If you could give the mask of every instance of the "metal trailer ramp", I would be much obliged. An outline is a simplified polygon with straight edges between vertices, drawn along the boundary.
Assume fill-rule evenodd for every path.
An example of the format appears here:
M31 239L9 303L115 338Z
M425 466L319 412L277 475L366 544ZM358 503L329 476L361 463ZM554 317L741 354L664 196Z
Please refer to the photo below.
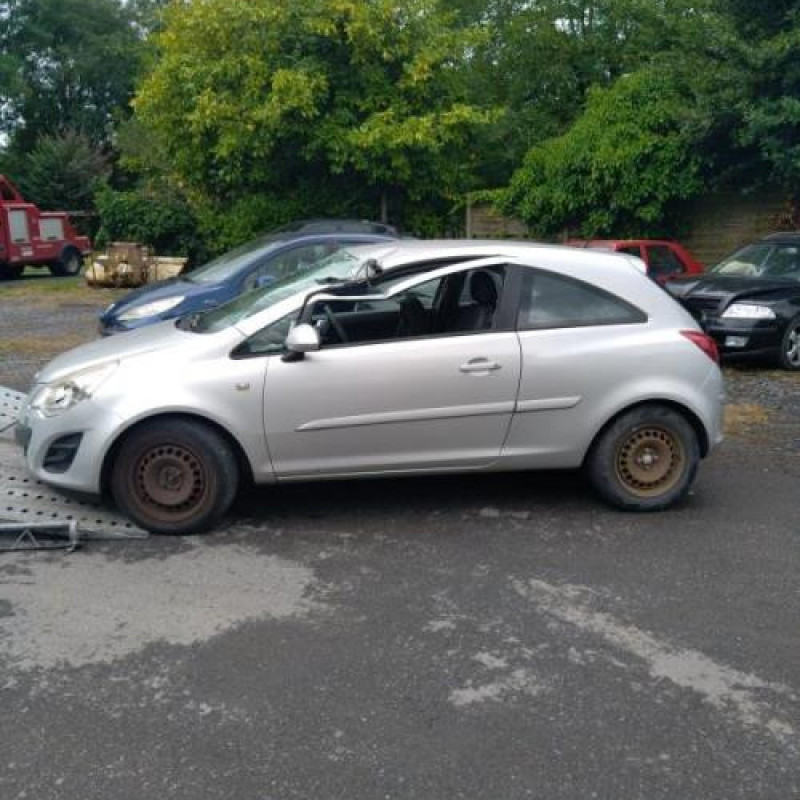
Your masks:
M65 495L30 476L25 466L21 451L13 442L13 426L24 398L23 394L0 386L0 521L26 523L63 522L76 522L79 530L91 534L86 538L143 538L148 535L119 514L99 504Z
M25 395L17 391L0 386L0 438L2 438L4 430L7 435L4 437L12 440L13 436L8 434L9 426L13 426L17 418L19 411L24 400Z

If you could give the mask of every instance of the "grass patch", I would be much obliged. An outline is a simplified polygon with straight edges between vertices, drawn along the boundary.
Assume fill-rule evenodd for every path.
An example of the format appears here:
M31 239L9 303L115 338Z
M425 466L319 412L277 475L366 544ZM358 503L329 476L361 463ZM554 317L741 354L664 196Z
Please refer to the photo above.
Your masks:
M35 337L15 338L7 338L0 340L0 357L35 358L49 358L85 343L94 339L93 335L75 334L58 336L57 338L39 338Z
M757 404L734 404L724 407L724 430L726 434L734 435L743 433L757 426L765 424L769 421L769 413L767 409Z
M89 287L82 276L65 278L51 279L32 279L0 282L0 302L24 303L47 306L57 306L63 303L75 303L96 305L100 307L110 304L130 290L126 289L97 289Z

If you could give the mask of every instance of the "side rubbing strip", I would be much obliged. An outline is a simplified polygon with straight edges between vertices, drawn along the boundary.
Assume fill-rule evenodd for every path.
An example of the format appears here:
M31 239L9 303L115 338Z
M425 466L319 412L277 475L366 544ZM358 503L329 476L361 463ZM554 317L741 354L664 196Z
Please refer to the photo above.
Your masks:
M579 396L575 397L548 398L533 400L521 401L516 404L516 413L522 413L539 411L568 409L573 408L581 402L582 398Z
M336 429L386 424L462 418L468 417L510 414L514 411L514 402L499 402L493 403L438 408L418 409L404 411L375 413L344 417L314 420L303 424L295 429L299 432Z

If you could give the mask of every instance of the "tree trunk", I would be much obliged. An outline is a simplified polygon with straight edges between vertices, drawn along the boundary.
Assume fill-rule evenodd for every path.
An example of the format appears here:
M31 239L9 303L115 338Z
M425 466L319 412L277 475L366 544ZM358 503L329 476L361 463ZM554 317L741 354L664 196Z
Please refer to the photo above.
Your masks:
M381 194L380 217L381 223L388 224L388 198L385 189Z

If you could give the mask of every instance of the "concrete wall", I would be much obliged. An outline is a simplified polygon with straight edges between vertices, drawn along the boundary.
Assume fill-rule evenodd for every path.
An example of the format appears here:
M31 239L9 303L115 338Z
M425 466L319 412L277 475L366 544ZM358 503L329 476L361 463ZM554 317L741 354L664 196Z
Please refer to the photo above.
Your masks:
M708 266L714 265L730 252L771 232L800 229L797 209L792 209L784 194L780 190L774 189L748 194L731 191L709 194L693 202L689 211L690 227L688 233L682 240L699 261ZM526 225L519 220L503 217L484 204L466 208L466 236L473 238L528 238L531 234Z
M531 236L527 226L519 220L503 216L486 205L467 205L465 224L467 238L526 238Z

